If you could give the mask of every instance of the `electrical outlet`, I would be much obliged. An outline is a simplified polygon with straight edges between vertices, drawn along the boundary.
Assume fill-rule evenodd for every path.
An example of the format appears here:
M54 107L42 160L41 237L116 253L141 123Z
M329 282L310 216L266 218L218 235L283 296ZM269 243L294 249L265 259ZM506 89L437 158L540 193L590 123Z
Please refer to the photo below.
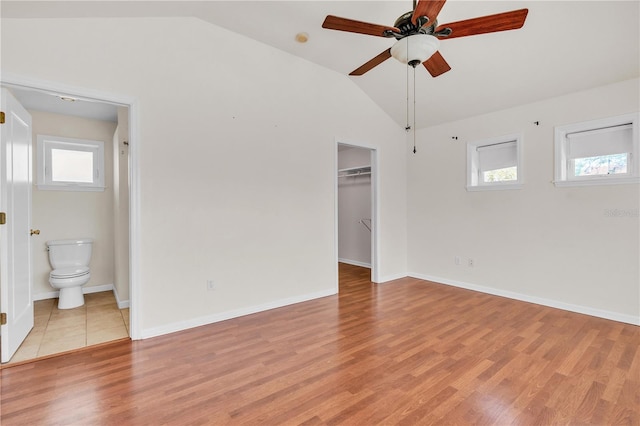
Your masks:
M474 260L470 258L468 260L468 265L469 267L473 267L474 265Z
M454 264L458 266L461 265L461 260L460 256L455 256L454 259Z
M212 280L207 280L206 285L207 283L207 290L210 291L214 291L215 289L214 281Z

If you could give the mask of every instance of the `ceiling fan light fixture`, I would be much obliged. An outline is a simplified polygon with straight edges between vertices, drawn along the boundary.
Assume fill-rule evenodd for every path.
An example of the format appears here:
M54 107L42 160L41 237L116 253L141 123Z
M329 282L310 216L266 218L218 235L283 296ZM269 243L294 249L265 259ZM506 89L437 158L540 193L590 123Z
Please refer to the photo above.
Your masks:
M429 59L439 48L440 41L434 36L426 34L413 34L397 41L396 42L391 49L391 54L395 59L404 64L408 64L415 66Z

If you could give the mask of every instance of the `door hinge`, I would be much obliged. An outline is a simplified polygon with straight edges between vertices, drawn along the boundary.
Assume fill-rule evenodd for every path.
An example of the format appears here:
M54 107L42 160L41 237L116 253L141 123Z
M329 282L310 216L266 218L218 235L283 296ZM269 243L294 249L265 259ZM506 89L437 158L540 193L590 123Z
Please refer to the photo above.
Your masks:
M5 122L5 113L1 111L0 112L0 124L4 124Z
M6 213L4 212L0 212L0 225L2 225L6 224Z
M5 325L7 322L7 317L6 313L0 313L0 325Z

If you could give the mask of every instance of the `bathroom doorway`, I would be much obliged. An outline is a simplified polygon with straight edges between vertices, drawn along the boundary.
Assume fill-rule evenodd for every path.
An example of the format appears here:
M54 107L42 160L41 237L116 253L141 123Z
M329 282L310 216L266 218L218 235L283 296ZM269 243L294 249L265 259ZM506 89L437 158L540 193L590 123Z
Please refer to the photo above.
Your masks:
M11 359L9 364L128 337L133 335L130 318L133 312L131 289L134 284L131 280L130 262L131 254L130 220L131 214L130 198L136 187L131 181L132 169L136 163L131 161L130 148L132 141L130 135L131 104L112 99L109 94L103 99L90 98L57 87L35 87L12 81L3 81L2 86L8 88L33 116L33 164L35 172L37 166L36 143L38 134L43 134L82 139L99 140L105 143L105 166L106 178L104 191L85 192L79 191L48 191L33 187L32 226L41 232L32 241L33 273L34 327L21 346ZM84 287L85 303L82 307L66 310L58 310L55 290L48 285L49 264L45 241L68 238L91 237L94 241L94 251L90 265L92 280Z
M370 278L373 282L377 282L377 213L376 150L357 144L338 142L337 147L336 222L338 262L370 269Z

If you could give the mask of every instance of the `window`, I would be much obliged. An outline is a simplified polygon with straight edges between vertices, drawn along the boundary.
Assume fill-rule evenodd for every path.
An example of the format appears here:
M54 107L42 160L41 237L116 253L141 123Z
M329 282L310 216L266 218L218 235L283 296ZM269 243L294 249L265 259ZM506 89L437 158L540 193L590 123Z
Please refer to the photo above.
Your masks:
M521 154L522 135L508 135L506 136L467 143L467 191L504 189L518 189L522 186Z
M38 135L37 140L38 170L37 183L39 189L50 190L91 191L104 191L104 142L96 141L66 138L54 136Z
M638 113L555 127L555 186L590 185L628 183L639 183L638 166L635 160L638 152Z

